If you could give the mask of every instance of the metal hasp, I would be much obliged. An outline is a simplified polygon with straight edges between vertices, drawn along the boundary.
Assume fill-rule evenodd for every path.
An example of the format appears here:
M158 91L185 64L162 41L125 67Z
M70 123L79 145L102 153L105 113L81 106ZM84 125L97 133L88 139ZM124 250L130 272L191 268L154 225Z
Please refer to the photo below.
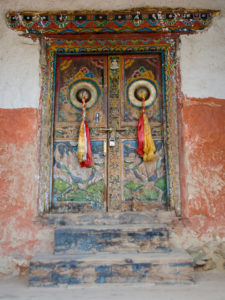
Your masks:
M126 127L122 128L115 128L109 127L111 128L100 128L97 130L104 132L108 132L109 134L108 139L110 148L111 147L115 147L116 145L116 138L117 132L127 131L130 129Z

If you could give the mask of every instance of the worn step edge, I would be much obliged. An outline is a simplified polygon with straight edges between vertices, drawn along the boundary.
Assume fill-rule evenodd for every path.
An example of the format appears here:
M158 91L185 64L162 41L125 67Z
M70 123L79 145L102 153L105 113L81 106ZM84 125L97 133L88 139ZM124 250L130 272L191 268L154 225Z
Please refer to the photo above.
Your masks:
M118 230L125 231L130 231L151 230L155 230L153 229L160 230L168 230L168 226L165 224L123 224L107 225L103 225L97 224L99 225L68 225L56 226L55 230L61 230L59 231L68 230L74 230L78 231L87 230L100 231L114 231Z
M100 253L93 255L80 255L79 257L75 255L47 255L37 256L31 261L29 270L30 274L29 282L31 286L51 286L60 285L106 283L138 283L142 282L179 283L183 282L188 283L194 281L193 260L184 250L174 250L169 253L137 253L133 252L117 253Z
M169 263L180 263L184 261L192 265L193 261L192 257L183 249L173 249L168 252L143 252L131 251L122 251L118 253L110 252L100 252L92 254L89 253L85 254L78 254L80 255L74 254L63 255L55 254L41 254L37 255L31 260L31 264L40 262L45 263L52 263L62 261L68 262L73 261L79 261L83 262L84 261L88 263L94 263L109 264L116 263L120 264L125 262L127 260L131 260L137 263L142 263L148 261L152 263L156 262L162 264L166 262Z
M80 213L54 213L46 214L36 219L41 223L51 225L71 225L75 224L79 225L86 224L107 224L111 225L118 224L144 224L163 223L170 224L175 216L174 211L158 210L152 210L148 212L102 212Z

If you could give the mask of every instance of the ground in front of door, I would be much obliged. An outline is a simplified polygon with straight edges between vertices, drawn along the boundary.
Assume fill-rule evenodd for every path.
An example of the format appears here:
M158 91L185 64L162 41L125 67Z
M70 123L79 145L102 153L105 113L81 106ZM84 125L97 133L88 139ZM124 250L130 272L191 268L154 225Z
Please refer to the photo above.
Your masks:
M87 285L89 286L82 285L69 287L45 288L28 287L28 281L25 279L10 278L0 280L0 299L8 300L9 299L24 299L22 300L30 299L54 300L61 299L75 299L90 300L99 299L97 300L105 299L109 300L113 299L130 300L147 300L151 299L158 300L190 300L188 299L197 300L201 299L208 300L225 300L225 272L218 273L210 272L200 273L200 272L195 274L196 279L195 283L187 284L169 284L171 285L163 284L121 284Z

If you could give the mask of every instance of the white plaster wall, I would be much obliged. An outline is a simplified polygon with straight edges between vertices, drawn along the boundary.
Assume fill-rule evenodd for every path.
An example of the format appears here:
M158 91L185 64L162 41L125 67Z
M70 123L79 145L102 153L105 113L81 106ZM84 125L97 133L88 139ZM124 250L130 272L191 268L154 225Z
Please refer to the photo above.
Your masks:
M5 15L8 10L71 10L94 9L108 9L112 10L146 6L162 6L175 7L198 8L223 9L225 11L225 0L123 0L104 1L96 0L14 0L0 0L0 104L0 108L11 108L32 107L37 108L39 104L40 91L39 68L39 43L18 36L18 33L13 32L7 28L5 21ZM213 97L225 99L225 87L222 83L225 76L225 40L225 13L223 13L222 17L218 18L207 32L192 36L180 38L182 42L180 51L181 61L182 87L183 92L188 96L195 97Z
M182 80L182 92L189 97L204 98L211 97L225 99L225 83L224 85L225 77L225 0L224 1L223 5L224 9L220 17L215 18L212 25L204 32L189 36L181 36L180 60Z

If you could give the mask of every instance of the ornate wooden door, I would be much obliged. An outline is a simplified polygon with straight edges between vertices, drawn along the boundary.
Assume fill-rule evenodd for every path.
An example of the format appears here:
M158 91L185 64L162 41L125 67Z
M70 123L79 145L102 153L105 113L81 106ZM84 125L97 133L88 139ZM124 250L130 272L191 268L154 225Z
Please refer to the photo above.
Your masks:
M58 55L56 62L55 87L54 139L53 160L52 208L59 210L86 211L102 209L107 210L142 210L164 206L167 198L166 191L166 176L163 137L163 111L162 107L163 101L161 63L161 55L153 54L130 55L90 56L64 55ZM156 148L155 159L150 162L144 162L136 152L137 144L137 125L142 106L140 94L145 92L145 102L146 112L151 126L153 138ZM87 111L87 120L90 130L93 159L93 167L85 168L80 168L76 152L80 125L82 117L82 110L81 93L85 90L88 96L86 101Z

